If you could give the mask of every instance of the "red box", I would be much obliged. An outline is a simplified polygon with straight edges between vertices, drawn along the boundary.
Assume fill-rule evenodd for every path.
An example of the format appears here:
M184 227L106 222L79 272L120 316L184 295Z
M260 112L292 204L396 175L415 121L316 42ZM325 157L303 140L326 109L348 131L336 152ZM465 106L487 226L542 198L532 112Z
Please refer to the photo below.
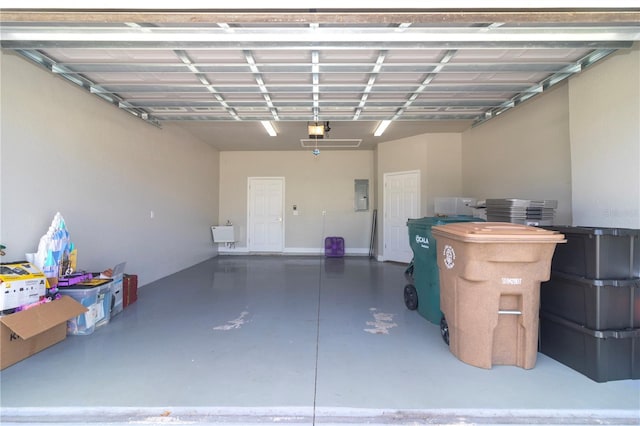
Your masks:
M138 279L137 275L124 274L123 279L123 308L133 303L137 300L137 291Z

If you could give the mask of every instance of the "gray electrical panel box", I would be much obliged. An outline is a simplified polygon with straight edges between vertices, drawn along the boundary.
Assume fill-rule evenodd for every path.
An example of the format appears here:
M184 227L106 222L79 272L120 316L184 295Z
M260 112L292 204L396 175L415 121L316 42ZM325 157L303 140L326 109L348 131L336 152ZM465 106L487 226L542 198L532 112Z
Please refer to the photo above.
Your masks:
M367 211L369 208L369 179L355 179L355 211Z

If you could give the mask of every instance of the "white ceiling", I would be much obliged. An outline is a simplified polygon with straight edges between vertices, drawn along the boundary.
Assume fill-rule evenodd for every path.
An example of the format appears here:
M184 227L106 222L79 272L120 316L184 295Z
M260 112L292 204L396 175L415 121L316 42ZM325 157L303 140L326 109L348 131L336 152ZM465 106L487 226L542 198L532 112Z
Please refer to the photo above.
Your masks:
M579 16L561 11L541 16L525 12L501 14L463 14L439 23L435 13L377 13L370 11L327 13L296 12L224 13L189 12L186 16L177 14L84 12L60 13L15 10L3 12L0 33L2 47L12 50L122 109L158 126L179 126L221 150L301 149L300 138L307 138L306 122L330 122L327 139L363 139L359 149L371 149L376 143L428 132L460 132L517 106L619 49L627 49L640 38L640 11L593 12ZM380 120L393 120L383 137L373 137L373 131ZM275 137L268 137L260 121L271 121L279 134ZM502 22L506 16L514 22Z

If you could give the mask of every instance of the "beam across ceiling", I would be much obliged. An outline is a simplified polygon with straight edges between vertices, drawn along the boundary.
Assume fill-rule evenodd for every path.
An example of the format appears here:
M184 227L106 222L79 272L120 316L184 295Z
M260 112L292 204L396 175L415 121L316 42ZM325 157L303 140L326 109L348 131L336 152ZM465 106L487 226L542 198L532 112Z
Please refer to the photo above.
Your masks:
M5 24L0 29L3 48L38 49L55 47L78 48L104 48L239 49L306 50L310 48L319 49L417 49L436 48L450 50L468 48L526 48L573 47L589 43L594 48L618 48L629 47L631 42L640 40L640 25L582 27L578 26L540 27L524 27L516 26L491 28L483 27L417 27L396 31L386 27L330 27L308 28L273 26L254 28L235 28L231 32L217 26L209 27L196 26L172 27L140 27L96 25L84 27L66 26L66 27Z
M313 23L350 24L395 24L399 22L415 24L448 24L506 22L522 24L533 23L591 23L632 24L640 22L640 8L611 8L559 10L536 8L513 10L500 9L486 10L429 10L423 9L401 10L360 10L356 9L338 10L319 9L312 12L298 9L263 11L239 10L202 10L198 11L172 10L141 11L115 10L84 10L80 9L54 10L34 10L14 8L2 9L2 20L6 22L43 22L104 24L128 22L170 24L198 24L235 23L309 24Z

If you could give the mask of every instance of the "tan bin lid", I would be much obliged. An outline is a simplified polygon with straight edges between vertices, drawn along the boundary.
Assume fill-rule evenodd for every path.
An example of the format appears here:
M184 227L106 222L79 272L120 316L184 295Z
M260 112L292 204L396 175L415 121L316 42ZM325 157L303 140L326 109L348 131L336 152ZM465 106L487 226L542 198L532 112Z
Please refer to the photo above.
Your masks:
M443 225L434 226L431 233L435 236L440 236L464 242L501 243L518 243L522 242L535 243L561 243L566 242L563 235L558 232L530 226L505 222L460 222Z

